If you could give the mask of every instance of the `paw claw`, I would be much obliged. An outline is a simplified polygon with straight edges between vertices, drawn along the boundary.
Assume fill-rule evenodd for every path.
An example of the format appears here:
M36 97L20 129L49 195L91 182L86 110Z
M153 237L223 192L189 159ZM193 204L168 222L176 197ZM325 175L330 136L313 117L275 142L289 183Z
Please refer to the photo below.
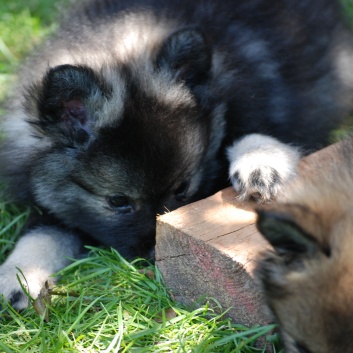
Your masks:
M228 156L230 163L230 178L234 188L239 194L238 199L242 201L253 199L259 203L263 203L268 202L275 198L285 182L294 175L300 156L299 151L295 148L280 142L271 137L257 134L252 134L245 137L236 143L228 149Z
M13 290L10 294L8 298L9 303L14 309L18 310L22 310L28 307L29 303L29 299L27 295L21 290Z
M235 172L231 178L232 183L236 191L239 193L238 198L239 200L244 201L252 199L260 203L267 202L273 199L276 195L278 191L282 184L282 180L280 176L276 170L270 167L259 167L252 171L247 177L242 179L239 172Z

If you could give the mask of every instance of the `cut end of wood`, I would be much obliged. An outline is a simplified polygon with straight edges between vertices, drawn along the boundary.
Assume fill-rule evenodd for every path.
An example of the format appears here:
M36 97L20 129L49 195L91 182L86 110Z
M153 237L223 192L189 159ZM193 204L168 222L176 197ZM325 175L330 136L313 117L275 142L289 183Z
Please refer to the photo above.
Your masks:
M157 227L156 262L165 279L167 285L172 291L177 300L188 305L199 302L201 297L215 298L222 305L223 309L229 309L228 314L235 322L247 325L263 324L268 322L264 315L261 297L254 280L253 272L258 258L262 251L269 248L268 244L258 232L255 226L256 216L254 212L255 203L246 203L238 201L236 192L231 188L227 188L208 198L181 208L159 217Z

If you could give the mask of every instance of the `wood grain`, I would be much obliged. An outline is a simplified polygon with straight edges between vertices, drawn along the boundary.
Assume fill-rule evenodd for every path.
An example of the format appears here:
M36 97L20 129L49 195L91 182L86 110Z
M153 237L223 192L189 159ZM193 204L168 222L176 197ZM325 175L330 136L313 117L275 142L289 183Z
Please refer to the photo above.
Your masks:
M256 218L254 211L256 204L238 202L236 192L231 188L227 188L208 198L181 208L158 218L157 229L156 262L168 286L172 291L177 300L188 305L203 301L205 297L216 298L222 305L223 309L229 309L228 314L235 322L250 325L260 324L268 321L263 314L261 298L254 282L253 271L259 254L270 245L257 232L254 222Z

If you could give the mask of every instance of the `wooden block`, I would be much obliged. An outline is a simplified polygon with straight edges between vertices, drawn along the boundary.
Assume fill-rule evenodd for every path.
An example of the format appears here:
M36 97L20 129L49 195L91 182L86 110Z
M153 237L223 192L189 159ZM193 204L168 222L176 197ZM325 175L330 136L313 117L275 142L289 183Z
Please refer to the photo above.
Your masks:
M254 212L255 203L242 203L236 200L237 193L231 188L227 188L208 198L181 208L159 217L157 224L156 257L156 262L164 278L167 285L172 291L179 302L190 304L206 296L216 298L224 309L232 308L227 313L235 322L251 326L257 324L264 324L268 322L259 292L254 281L254 270L255 264L261 252L271 247L257 231L255 225L256 216ZM325 162L325 152L322 150L305 158L301 163L299 173L305 175L313 172ZM336 148L332 145L326 149Z
M255 224L255 216L253 209L256 204L239 202L236 198L237 194L232 188L227 188L208 198L186 206L158 218L157 227L156 262L168 286L172 291L177 301L190 305L200 298L210 297L215 298L219 301L224 309L230 308L227 314L236 322L251 326L257 324L265 324L267 321L263 313L261 299L253 278L255 262L260 252L269 247L267 243L256 230Z

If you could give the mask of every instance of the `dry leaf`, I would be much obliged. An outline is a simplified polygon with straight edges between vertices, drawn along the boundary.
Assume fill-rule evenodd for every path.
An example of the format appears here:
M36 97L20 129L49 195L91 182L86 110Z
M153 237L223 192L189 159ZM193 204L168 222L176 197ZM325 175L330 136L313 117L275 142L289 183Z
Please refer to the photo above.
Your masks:
M51 295L50 291L51 291L49 282L47 281L46 281L40 292L38 296L33 302L32 304L35 310L38 314L38 315L43 316L44 314L44 320L49 323L49 311L48 307L51 303Z
M155 319L156 322L161 323L163 322L163 317L165 317L166 321L168 321L176 317L177 315L173 308L167 308L169 309L161 310L163 311L159 313Z
M146 274L145 275L152 280L155 280L156 279L156 275L154 271L150 269L144 268L145 269L141 269L138 271L142 274Z

